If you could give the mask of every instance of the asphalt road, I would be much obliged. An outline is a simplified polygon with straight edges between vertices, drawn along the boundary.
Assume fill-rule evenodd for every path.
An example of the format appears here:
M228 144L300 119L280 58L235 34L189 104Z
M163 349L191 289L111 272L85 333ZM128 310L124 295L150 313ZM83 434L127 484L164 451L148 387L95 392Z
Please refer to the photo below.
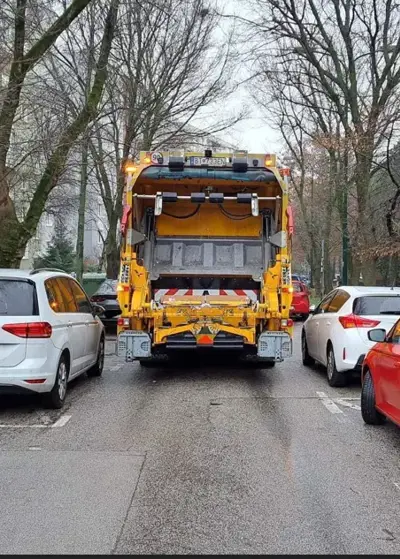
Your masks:
M332 389L327 384L323 369L302 367L299 351L299 324L296 334L296 352L292 359L270 370L244 369L234 365L203 366L198 360L165 370L147 370L120 362L113 353L113 343L109 343L105 374L100 380L83 377L71 385L66 408L61 412L48 412L34 399L0 400L0 549L2 553L228 554L250 553L388 554L400 552L400 431L391 424L370 428L363 424L359 409L359 381L343 389Z

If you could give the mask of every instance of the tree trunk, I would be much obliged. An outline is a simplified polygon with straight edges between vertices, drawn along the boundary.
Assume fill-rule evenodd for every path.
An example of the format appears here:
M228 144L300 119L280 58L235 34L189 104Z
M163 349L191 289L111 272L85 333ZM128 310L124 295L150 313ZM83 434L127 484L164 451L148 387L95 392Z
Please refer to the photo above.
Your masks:
M356 154L356 172L355 179L357 191L358 211L357 229L359 234L359 245L361 249L361 256L359 256L364 285L376 285L377 264L377 257L369 255L370 249L374 242L374 224L370 214L368 205L370 181L371 169L371 164L373 156L373 145L369 147L366 142L365 152Z
M22 237L21 225L16 217L12 201L10 199L9 214L0 212L1 217L0 220L0 268L19 268L26 249L26 244L21 243L21 235Z
M119 274L120 266L120 251L119 244L117 238L117 225L115 217L112 224L110 222L105 244L106 264L106 268L107 278L113 279L117 279Z
M76 272L78 281L82 283L84 268L84 239L85 227L86 205L88 174L88 142L85 134L82 145L81 164L81 175L79 199L78 222L77 240L76 249Z
M361 264L360 262L358 253L354 252L351 259L350 264L349 272L350 280L351 285L356 286L358 286L360 282L360 278Z
M66 128L48 161L47 165L33 195L28 211L23 224L19 224L15 214L14 207L10 200L8 193L8 185L3 191L6 179L5 166L0 157L0 235L2 248L0 250L0 267L18 266L24 254L28 242L35 233L50 193L57 184L60 176L64 169L71 149L79 137L85 130L90 122L96 117L99 103L102 95L107 76L107 66L115 30L119 4L119 0L112 0L106 19L102 41L93 84L86 103L74 121ZM82 5L86 0L76 0L73 5Z
M365 286L375 286L377 279L377 258L376 257L372 258L368 258L368 261L363 263L362 270L363 282Z

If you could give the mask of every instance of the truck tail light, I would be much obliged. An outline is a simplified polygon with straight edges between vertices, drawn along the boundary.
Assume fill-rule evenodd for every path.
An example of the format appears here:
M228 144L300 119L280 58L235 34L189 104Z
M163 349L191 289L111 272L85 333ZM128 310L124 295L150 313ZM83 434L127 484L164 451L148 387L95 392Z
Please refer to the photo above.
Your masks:
M285 293L293 293L293 287L291 286L285 286L283 287L282 288L282 292Z
M47 322L33 322L31 323L24 323L6 324L2 326L2 329L9 333L21 338L50 338L52 334L52 326Z
M129 292L130 290L130 289L129 285L126 285L118 284L117 288L117 292L121 293L122 292Z
M373 328L380 324L380 321L375 320L352 314L348 315L339 317L339 321L344 329L355 328Z
M294 323L292 319L285 319L281 320L281 327L285 328L290 327L292 327Z
M120 317L119 319L118 317L117 324L118 326L124 328L129 328L130 326L130 322L129 318L124 318Z

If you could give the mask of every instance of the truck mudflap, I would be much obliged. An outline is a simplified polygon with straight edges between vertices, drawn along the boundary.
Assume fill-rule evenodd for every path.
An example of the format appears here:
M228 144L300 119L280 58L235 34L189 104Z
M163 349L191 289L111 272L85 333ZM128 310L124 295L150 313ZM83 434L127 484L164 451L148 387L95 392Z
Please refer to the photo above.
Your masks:
M292 355L292 341L290 336L287 332L277 331L266 331L261 333L258 340L257 355L260 358L269 359L280 362Z
M117 342L117 355L123 358L128 362L138 359L143 359L151 357L151 338L146 332L131 330L126 330L119 334Z

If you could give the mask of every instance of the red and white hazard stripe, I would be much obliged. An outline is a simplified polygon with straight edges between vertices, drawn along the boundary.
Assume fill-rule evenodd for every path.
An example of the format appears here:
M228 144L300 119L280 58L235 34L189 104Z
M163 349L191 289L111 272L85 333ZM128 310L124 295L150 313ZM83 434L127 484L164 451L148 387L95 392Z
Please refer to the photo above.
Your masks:
M202 296L207 291L209 295L228 296L246 296L253 301L257 301L259 296L259 290L239 290L241 289L233 290L211 289L208 290L204 289L154 289L154 299L157 303L163 296Z

